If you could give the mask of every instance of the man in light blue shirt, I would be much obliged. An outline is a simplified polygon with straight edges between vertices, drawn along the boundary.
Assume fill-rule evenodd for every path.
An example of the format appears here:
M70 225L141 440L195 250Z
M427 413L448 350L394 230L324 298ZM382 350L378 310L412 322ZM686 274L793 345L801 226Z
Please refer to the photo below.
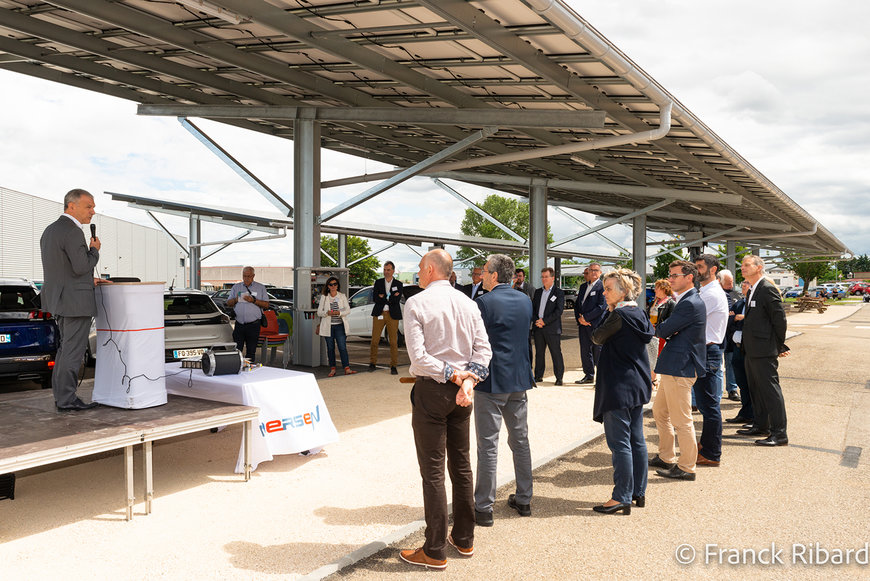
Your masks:
M242 269L242 282L236 283L232 288L226 305L234 309L236 322L233 332L233 338L239 350L244 350L245 355L251 362L255 362L256 352L261 326L260 322L263 310L269 307L267 290L263 284L254 281L255 272L253 267L247 266Z

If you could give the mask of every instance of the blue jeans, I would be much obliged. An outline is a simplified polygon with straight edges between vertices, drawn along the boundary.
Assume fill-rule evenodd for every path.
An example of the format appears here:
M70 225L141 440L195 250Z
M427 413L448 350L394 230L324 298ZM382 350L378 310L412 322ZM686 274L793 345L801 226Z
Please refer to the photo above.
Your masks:
M733 362L734 356L734 351L725 351L725 390L729 393L737 393L737 379L734 375L734 366ZM740 349L739 347L735 347L735 349Z
M717 343L706 346L706 357L705 376L697 379L693 388L699 411L702 415L703 419L699 453L709 460L719 461L721 456L722 430L722 420L720 406L720 401L722 393L722 375L721 366L722 362L721 347Z
M334 347L337 342L340 356L343 367L349 367L349 359L346 344L346 332L343 323L331 325L331 336L324 338L326 342L327 354L330 367L336 367L336 360L334 351Z
M620 409L603 412L603 423L607 445L612 453L612 462L614 469L612 499L625 504L630 504L633 496L645 496L648 473L648 462L647 449L644 437L642 415L644 406L638 406L630 409Z

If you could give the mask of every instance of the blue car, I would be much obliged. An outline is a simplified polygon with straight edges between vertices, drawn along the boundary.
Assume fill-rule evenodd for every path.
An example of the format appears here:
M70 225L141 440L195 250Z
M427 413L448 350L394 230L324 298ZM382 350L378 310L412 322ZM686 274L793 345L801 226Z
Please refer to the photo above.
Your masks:
M52 373L59 341L59 336L56 323L50 314L41 310L37 288L33 283L24 279L0 279L0 378L9 378L21 380L32 380L40 383L43 388L50 388Z
M787 291L784 295L785 298L797 298L803 294L803 287L797 287Z

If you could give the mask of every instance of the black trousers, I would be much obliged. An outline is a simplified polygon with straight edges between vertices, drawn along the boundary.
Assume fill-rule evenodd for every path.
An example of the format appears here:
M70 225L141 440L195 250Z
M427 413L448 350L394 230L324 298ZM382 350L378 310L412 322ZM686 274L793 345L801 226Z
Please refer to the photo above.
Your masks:
M785 405L778 377L778 357L755 357L745 356L745 368L748 379L754 415L754 421L756 428L769 429L772 435L786 435L787 419Z
M561 348L561 334L546 333L535 327L533 332L535 347L534 377L538 378L542 377L545 370L545 358L544 360L545 346L549 348L553 364L554 375L557 381L562 381L564 373L564 363Z
M459 547L472 547L475 522L473 492L473 473L471 468L469 431L472 407L461 407L456 404L457 385L450 383L442 384L428 378L417 378L411 394L412 402L412 424L423 489L424 512L426 524L424 553L431 558L441 560L446 559L448 514L444 468L445 454L452 487L454 521L451 533L454 541Z
M592 340L593 327L590 325L578 325L581 362L585 376L593 376L597 365L601 350L601 346L594 344Z
M236 343L238 349L243 352L245 357L249 359L253 363L256 358L256 352L259 342L259 337L261 325L259 320L248 323L242 323L236 322L233 332L233 339Z

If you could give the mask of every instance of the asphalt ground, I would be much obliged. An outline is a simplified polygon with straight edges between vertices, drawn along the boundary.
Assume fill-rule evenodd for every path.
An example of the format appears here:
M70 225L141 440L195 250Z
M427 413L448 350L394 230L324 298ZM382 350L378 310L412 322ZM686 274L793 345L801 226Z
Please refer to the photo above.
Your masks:
M450 549L447 570L438 573L444 579L869 579L866 548L870 537L870 357L870 305L842 321L815 324L811 314L794 317L806 322L790 328L802 334L788 340L793 356L781 360L780 375L788 412L790 445L773 449L755 446L752 438L737 436L733 423L724 427L722 463L719 467L699 466L695 482L671 481L650 472L646 508L635 508L630 515L599 515L591 507L609 500L612 487L611 457L602 437L535 470L532 516L524 519L506 505L512 484L499 488L494 528L476 528L475 555L467 559ZM407 564L398 559L398 550L422 546L422 530L333 575L329 579L407 579L436 574ZM658 438L649 412L644 420L649 453L654 455ZM853 553L850 564L831 564L849 550L864 550L863 556ZM723 399L723 417L734 417L739 405ZM700 433L700 416L696 414L696 428Z

